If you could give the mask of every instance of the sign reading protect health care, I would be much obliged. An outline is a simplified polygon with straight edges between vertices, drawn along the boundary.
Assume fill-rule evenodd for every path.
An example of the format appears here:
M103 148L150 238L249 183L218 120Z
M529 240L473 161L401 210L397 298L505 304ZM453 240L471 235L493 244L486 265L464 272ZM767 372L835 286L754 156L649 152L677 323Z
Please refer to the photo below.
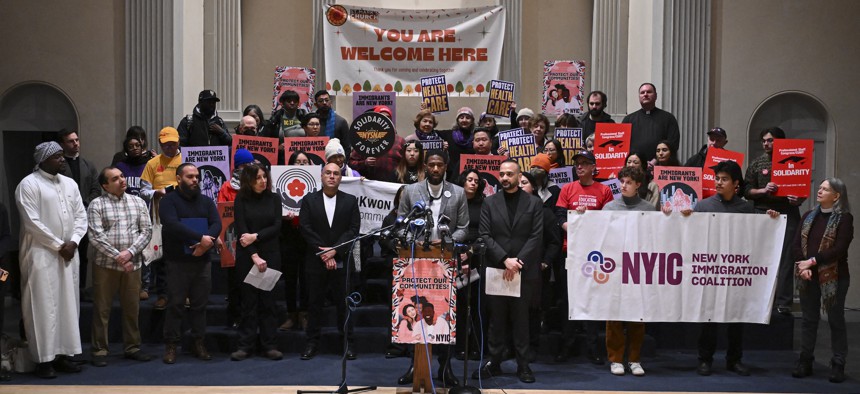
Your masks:
M694 212L688 217L678 214L666 215L660 212L587 211L583 214L568 211L568 253L566 262L571 319L655 322L741 322L765 324L769 322L786 221L785 215L775 219L765 215ZM585 236L590 242L582 242Z
M322 22L324 39L326 87L334 94L348 95L360 91L385 91L407 96L418 93L420 79L426 75L447 75L451 91L463 95L474 95L484 91L488 81L498 78L502 56L505 27L505 8L501 6L453 9L387 9L336 4L338 5L322 5L324 18Z

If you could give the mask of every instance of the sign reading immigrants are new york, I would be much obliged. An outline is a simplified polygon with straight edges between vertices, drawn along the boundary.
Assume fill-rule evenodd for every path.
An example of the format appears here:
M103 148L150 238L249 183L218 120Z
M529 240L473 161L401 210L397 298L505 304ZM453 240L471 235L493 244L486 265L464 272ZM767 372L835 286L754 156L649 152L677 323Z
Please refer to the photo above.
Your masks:
M767 215L695 212L686 217L678 213L667 215L660 212L587 211L583 214L568 211L568 253L566 262L571 319L655 322L740 322L768 324L786 224L785 216L771 218Z
M505 26L505 8L500 6L454 9L391 9L324 4L322 21L325 53L325 68L326 88L334 94L349 95L353 92L368 91L395 92L399 95L420 94L420 78L426 76L444 74L448 82L447 91L461 95L479 95L486 90L488 82L498 78L502 56Z

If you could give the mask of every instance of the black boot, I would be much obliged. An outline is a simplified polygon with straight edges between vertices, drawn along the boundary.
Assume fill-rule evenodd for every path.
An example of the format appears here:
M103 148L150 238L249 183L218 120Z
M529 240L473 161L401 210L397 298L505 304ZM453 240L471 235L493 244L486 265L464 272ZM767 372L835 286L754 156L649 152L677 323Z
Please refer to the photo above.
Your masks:
M399 377L397 381L398 385L404 385L411 384L413 381L414 365L412 364L411 363L407 371L403 375Z
M829 377L829 381L833 383L842 383L845 379L844 368L844 364L840 364L831 362L831 373Z
M812 362L808 361L798 360L793 371L792 372L792 376L796 378L801 378L811 376L813 371Z

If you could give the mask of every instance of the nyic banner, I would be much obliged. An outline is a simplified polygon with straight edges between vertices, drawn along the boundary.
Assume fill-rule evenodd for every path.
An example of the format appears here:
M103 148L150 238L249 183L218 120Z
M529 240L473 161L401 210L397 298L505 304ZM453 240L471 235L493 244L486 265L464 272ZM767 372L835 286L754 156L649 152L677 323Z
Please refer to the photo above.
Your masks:
M364 179L357 177L343 177L339 190L357 197L361 219L361 225L360 234L366 234L381 227L383 219L393 210L397 208L393 203L394 198L398 189L403 185L398 183L394 183Z
M400 95L420 94L420 77L443 74L448 78L447 90L462 95L479 95L487 90L487 84L499 76L505 27L505 9L501 5L474 8L413 10L360 7L339 5L323 5L323 33L325 45L325 66L326 88L336 94L348 95L358 91L392 91Z
M587 211L583 214L568 211L568 253L566 261L571 319L655 322L741 322L765 324L769 322L787 217L771 218L765 215L719 213L693 213L687 217L676 213L669 215L657 212Z

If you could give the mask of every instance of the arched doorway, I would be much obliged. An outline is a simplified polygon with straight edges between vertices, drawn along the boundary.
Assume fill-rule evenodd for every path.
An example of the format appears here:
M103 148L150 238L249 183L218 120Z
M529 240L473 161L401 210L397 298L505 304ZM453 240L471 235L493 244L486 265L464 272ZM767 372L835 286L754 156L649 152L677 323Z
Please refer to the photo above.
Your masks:
M755 111L751 119L748 130L749 144L747 163L763 154L759 133L765 128L777 126L784 130L787 138L798 139L809 139L814 140L814 158L812 175L811 194L814 198L816 187L826 176L834 174L835 166L835 126L824 104L815 97L807 93L798 91L788 91L778 93L764 100ZM808 199L801 208L802 213L814 206L815 199Z
M43 82L30 82L19 83L0 95L0 161L4 165L3 174L0 178L0 199L10 211L12 229L18 228L19 222L14 200L14 191L20 180L32 171L33 165L32 153L35 146L39 143L54 139L58 130L65 128L77 130L79 124L77 112L72 102L65 93L56 87ZM17 238L17 232L13 231L13 237Z

